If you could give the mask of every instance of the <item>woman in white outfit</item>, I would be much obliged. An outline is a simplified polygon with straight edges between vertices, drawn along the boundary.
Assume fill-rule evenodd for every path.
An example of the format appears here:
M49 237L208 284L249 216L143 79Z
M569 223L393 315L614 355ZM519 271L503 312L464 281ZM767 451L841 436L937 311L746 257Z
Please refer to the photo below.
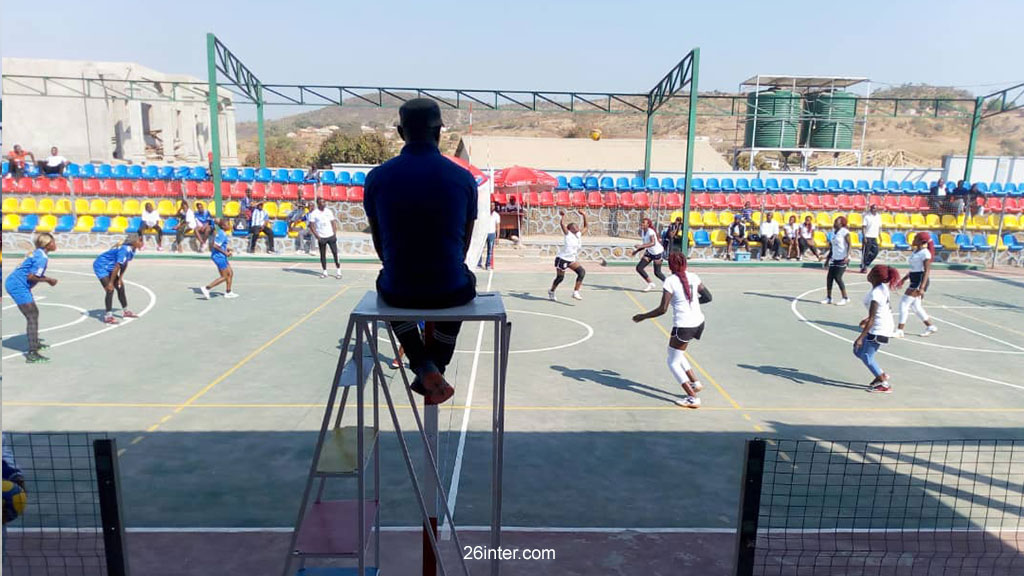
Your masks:
M849 261L851 242L845 216L840 216L835 219L833 226L834 230L830 241L827 261L826 299L822 300L821 304L832 304L833 283L838 285L842 298L834 304L841 306L848 304L849 300L843 277Z
M891 393L891 377L875 362L875 355L881 346L887 343L893 331L893 319L890 304L891 290L897 288L900 276L898 271L885 265L875 265L866 278L872 287L864 299L864 303L869 315L860 322L861 332L854 343L853 352L868 368L874 377L868 386L868 392L883 393Z
M660 241L652 221L648 218L643 218L641 224L641 233L642 239L641 244L635 245L632 257L644 250L644 255L637 264L636 270L646 284L645 292L653 290L656 286L646 272L646 267L653 262L654 268L654 275L664 283L665 277L661 269L665 250Z
M564 236L563 246L556 256L555 261L556 276L548 293L549 300L556 301L555 292L557 287L564 279L566 269L573 270L577 276L572 297L577 300L583 300L580 291L586 271L578 261L578 256L582 241L582 236L588 228L586 215L582 211L578 212L582 219L582 228L579 228L575 222L567 224L565 222L566 211L560 211L560 226Z
M671 305L673 312L673 328L669 337L667 362L671 372L686 394L684 398L675 402L680 406L693 409L700 408L701 402L697 395L703 388L686 358L685 352L691 340L701 338L705 324L705 318L699 305L711 302L712 296L697 274L687 271L687 260L681 252L674 252L669 255L669 266L672 273L663 283L663 297L659 307L651 311L633 316L633 321L638 323L646 319L653 318L663 315Z
M918 232L914 237L912 244L913 251L909 259L909 272L899 283L900 288L909 279L910 285L901 299L899 310L899 322L894 337L903 339L905 326L910 310L914 312L926 326L925 331L919 335L926 338L938 330L923 307L922 302L925 293L928 287L932 260L934 256L934 242L929 233L925 232Z

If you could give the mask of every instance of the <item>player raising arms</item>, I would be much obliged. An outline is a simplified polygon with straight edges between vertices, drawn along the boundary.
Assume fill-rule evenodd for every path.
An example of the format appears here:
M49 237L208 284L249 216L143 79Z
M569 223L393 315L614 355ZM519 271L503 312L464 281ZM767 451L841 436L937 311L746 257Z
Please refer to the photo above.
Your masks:
M675 402L680 406L693 409L700 408L701 402L697 395L703 387L699 381L686 358L685 352L691 340L701 338L705 324L705 318L699 305L711 302L712 296L697 274L687 271L687 261L682 252L673 252L669 257L669 267L672 274L663 282L663 299L657 309L633 316L633 321L638 323L644 320L661 316L672 306L673 313L673 327L669 338L667 363L671 372L686 394L684 398Z
M555 292L557 287L564 279L566 269L572 269L577 276L572 297L577 300L583 300L580 291L586 272L582 265L578 262L578 256L582 241L582 235L587 231L588 227L586 215L582 211L578 212L582 219L582 228L579 228L575 222L565 223L566 214L563 209L560 213L560 227L564 235L564 242L555 259L556 276L548 293L549 300L556 301Z

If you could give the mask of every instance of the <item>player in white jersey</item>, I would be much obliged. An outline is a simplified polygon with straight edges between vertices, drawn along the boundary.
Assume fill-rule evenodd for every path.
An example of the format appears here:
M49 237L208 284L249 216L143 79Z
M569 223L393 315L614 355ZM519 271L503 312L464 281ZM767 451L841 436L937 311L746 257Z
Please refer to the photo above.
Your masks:
M890 376L875 362L875 354L883 344L887 343L893 331L893 321L890 303L891 290L896 289L900 280L899 271L885 265L875 265L866 278L872 287L864 299L864 303L869 315L860 322L861 332L854 343L853 352L868 368L875 378L868 384L868 392L883 393L891 393Z
M926 326L925 331L919 335L926 338L938 330L923 307L922 301L929 284L932 258L934 257L934 241L928 232L917 232L912 242L912 253L909 259L909 272L899 283L900 288L909 279L910 285L901 299L899 307L899 322L894 337L903 339L905 324L910 311L914 312Z
M682 252L674 252L669 255L669 267L672 274L664 282L662 300L657 309L633 316L633 322L638 322L663 315L671 305L673 312L673 326L669 340L667 362L671 372L687 394L684 398L675 402L680 406L695 409L700 407L701 402L697 395L703 387L699 381L686 358L685 352L691 340L701 338L705 324L705 318L699 305L711 302L712 296L697 274L687 271L687 261Z
M636 266L636 270L646 284L645 292L653 290L656 286L645 271L646 267L653 262L655 276L664 283L665 277L661 269L665 250L660 241L655 227L649 218L643 218L641 224L641 244L635 245L632 253L633 257L644 250L644 254Z
M564 242L555 259L556 276L548 293L549 300L556 301L555 292L557 287L564 279L566 269L573 270L577 276L572 297L577 300L583 300L580 291L586 272L582 265L578 262L579 251L582 243L582 235L587 231L588 227L586 215L582 211L578 212L582 219L582 229L574 222L566 224L565 219L566 214L564 210L560 212L560 226L564 236Z

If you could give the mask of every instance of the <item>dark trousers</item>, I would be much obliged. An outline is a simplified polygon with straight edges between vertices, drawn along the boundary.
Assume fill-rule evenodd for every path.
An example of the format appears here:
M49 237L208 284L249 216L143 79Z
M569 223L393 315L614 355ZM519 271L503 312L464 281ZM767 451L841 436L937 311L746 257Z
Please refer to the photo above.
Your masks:
M265 225L262 227L258 227L254 226L250 227L249 242L249 253L254 252L260 234L262 233L266 236L267 242L267 248L268 252L274 252L274 238L272 230L269 226Z
M775 237L761 237L761 249L760 255L762 260L770 249L773 257L778 258L779 256L780 244L779 239L776 235Z
M318 238L318 245L322 270L326 270L327 266L326 253L327 248L330 248L334 262L339 269L340 267L340 262L338 256L337 238L336 235L328 238Z
M865 238L863 244L863 248L861 268L862 272L870 266L879 253L879 247L877 238Z
M841 292L845 293L845 284L843 278L843 276L846 270L846 265L841 262L843 261L832 261L829 266L827 274L827 296L831 297L833 287L833 283L837 284Z
M18 305L19 311L25 316L27 323L26 329L28 342L28 353L38 352L40 348L38 323L39 311L36 303L33 302L28 304Z
M44 162L39 162L38 166L42 174L49 176L59 176L63 174L64 169L63 165L53 167L49 166Z
M144 223L140 224L138 233L141 236L150 230L154 230L156 234L157 238L157 242L158 246L162 244L163 231L159 223L154 226L149 226Z
M105 292L105 311L109 314L112 310L114 293L116 291L120 305L121 305L122 309L127 309L127 299L124 285L116 286L114 291L106 291L106 287L110 280L109 276L99 281L104 288Z

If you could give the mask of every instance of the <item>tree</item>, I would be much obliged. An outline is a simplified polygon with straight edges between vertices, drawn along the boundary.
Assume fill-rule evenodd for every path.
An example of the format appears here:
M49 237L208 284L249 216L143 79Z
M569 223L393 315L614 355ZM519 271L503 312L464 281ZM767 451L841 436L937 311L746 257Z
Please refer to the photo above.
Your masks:
M313 159L313 163L319 168L326 168L335 163L372 164L379 164L389 159L396 154L392 143L381 135L376 133L362 134L355 136L339 132L332 135L321 144Z
M268 138L266 145L266 158L268 167L291 167L296 168L309 166L309 158L307 154L298 144L295 140L286 137L279 136ZM251 152L245 159L244 164L248 166L259 166L259 152Z

